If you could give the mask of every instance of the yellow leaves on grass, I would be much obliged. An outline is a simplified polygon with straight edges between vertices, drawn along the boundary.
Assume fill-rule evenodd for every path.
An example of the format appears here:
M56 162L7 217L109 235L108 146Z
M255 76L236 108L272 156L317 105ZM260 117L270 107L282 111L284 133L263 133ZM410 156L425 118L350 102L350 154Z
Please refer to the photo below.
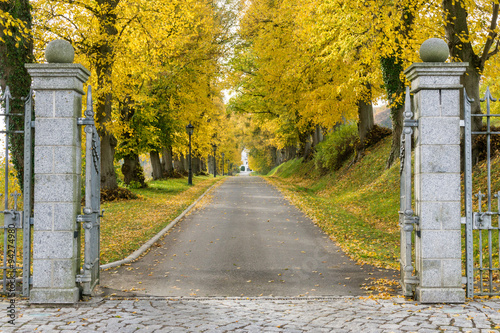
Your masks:
M142 190L139 199L105 203L102 207L106 210L106 214L101 221L101 263L106 263L122 259L136 250L173 220L209 187L216 182L221 183L222 178L208 177L194 177L194 186L189 187L185 185L186 179L159 181L161 183L165 183L164 190L158 194L152 190ZM175 182L182 182L185 189L181 191L168 192L168 186L177 186ZM203 203L199 207L203 207Z
M367 297L361 297L361 299L374 299L372 300L381 299L390 299L394 298L397 293L396 291L399 286L399 281L393 279L389 279L381 278L382 279L375 280L363 285L362 289L367 290L367 292L372 293Z
M392 179L393 174L399 176L399 170L397 166L386 172L383 167L373 175L365 170L378 169L380 165L385 165L384 160L379 160L379 156L386 153L390 146L390 142L386 141L383 145L373 148L370 157L365 157L358 163L347 170L342 169L333 176L328 176L328 182L323 178L300 176L304 169L315 166L300 162L294 169L290 166L295 162L288 162L282 167L291 169L287 178L280 178L281 173L277 172L275 176L265 179L277 187L286 198L309 217L328 234L341 247L343 251L360 264L369 264L384 268L398 269L399 243L398 215L399 191L391 182L378 180L382 179ZM319 191L311 191L324 182L328 183ZM366 188L367 184L373 183L380 184L376 186Z

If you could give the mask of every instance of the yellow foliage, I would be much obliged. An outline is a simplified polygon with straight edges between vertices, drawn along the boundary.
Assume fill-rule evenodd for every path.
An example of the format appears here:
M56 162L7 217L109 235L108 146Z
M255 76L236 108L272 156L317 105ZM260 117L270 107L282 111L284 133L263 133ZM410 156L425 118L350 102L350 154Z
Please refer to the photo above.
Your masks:
M231 132L222 133L221 127L226 125L223 120L225 111L221 95L221 59L226 51L224 39L228 33L227 10L208 1L188 0L136 0L102 1L84 0L76 2L65 0L33 0L35 21L45 23L36 25L35 33L36 49L42 51L49 40L56 38L63 38L71 41L76 50L76 60L92 71L91 83L94 88L96 103L103 103L111 96L111 108L97 110L96 118L99 127L111 132L119 141L117 153L133 150L141 154L173 145L174 154L186 153L188 138L184 128L190 121L195 127L193 142L194 153L205 157L211 150L211 142L226 146L229 153L233 144L225 141ZM131 103L134 110L133 120L123 117L123 104ZM43 59L39 51L38 58Z

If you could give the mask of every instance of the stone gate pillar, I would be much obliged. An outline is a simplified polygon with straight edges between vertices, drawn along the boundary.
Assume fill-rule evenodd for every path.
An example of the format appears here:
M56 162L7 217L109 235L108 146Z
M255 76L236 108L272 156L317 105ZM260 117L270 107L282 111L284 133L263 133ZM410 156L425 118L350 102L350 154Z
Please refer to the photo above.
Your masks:
M461 190L460 167L460 97L462 92L461 77L467 68L467 63L444 63L449 54L446 42L432 39L423 44L420 53L424 63L415 63L404 72L411 83L411 91L413 95L413 109L418 125L415 131L415 212L420 221L415 227L416 238L415 251L415 265L419 284L416 289L416 298L423 303L460 303L465 301L465 292L462 286L461 251Z
M50 42L46 51L47 64L27 64L26 67L33 80L32 87L35 92L35 114L34 217L33 250L33 285L30 295L30 303L76 303L80 297L80 292L75 279L78 271L79 246L76 217L80 212L81 202L81 135L77 120L82 114L83 83L89 78L90 72L79 64L73 64L74 52L70 44L61 40Z

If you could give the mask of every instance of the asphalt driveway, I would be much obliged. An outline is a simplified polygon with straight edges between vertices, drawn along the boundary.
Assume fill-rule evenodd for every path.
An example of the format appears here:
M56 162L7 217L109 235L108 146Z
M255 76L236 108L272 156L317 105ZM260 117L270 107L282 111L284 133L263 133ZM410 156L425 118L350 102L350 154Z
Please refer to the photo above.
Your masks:
M348 296L367 294L362 285L381 277L393 279L397 276L396 272L356 264L343 254L339 247L308 218L286 200L279 191L260 177L246 176L229 177L222 185L213 190L211 202L183 219L143 257L135 262L102 272L101 277L101 287L105 294L128 295L183 296Z

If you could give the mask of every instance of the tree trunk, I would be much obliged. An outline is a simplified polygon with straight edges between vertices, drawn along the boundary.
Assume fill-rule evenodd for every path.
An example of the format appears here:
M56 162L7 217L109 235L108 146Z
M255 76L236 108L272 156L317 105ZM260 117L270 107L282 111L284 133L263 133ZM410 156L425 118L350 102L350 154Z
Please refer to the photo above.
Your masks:
M207 171L209 174L213 174L213 160L211 155L209 153L207 156Z
M199 174L201 169L200 170L200 165L201 165L199 157L194 157L193 155L192 160L192 169L193 175L195 175Z
M183 154L181 161L182 160L185 172L186 171L190 170L189 169L189 156L186 154L185 158Z
M214 156L212 156L213 161L212 164L216 175L217 175L221 174L219 172L219 168L217 164L219 163L219 160Z
M174 166L175 170L181 174L185 174L186 171L185 166L184 158L183 154L180 154L179 157L174 159Z
M164 175L162 176L166 178L171 177L172 174L174 169L173 168L172 150L171 146L162 149L162 167Z
M398 108L391 109L391 116L393 129L392 132L392 136L391 149L388 158L386 162L386 168L389 169L397 158L400 156L401 137L403 126L403 120L404 104Z
M272 166L275 167L279 165L278 163L277 152L277 148L272 146L271 148L270 146L270 150L272 161Z
M117 144L117 141L113 134L108 131L105 124L111 120L111 94L106 94L107 97L103 103L98 101L97 104L97 114L105 114L100 121L96 122L101 125L98 130L101 140L101 188L106 189L115 189L118 187L116 175L114 167L114 162L115 148Z
M277 164L280 165L284 162L284 149L278 149L277 152Z
M108 133L104 130L98 130L101 138L101 189L114 189L118 188L117 180L115 171L114 166L114 153L117 142L116 138L112 134Z
M297 150L295 146L289 146L285 147L285 161L288 161L295 158L297 154Z
M323 141L323 132L321 126L317 125L316 125L313 136L312 148L316 147L319 143Z
M183 174L187 174L187 172L188 172L186 167L187 165L187 157L185 157L182 153L180 156L180 167L179 171Z
M359 119L358 124L358 133L360 144L359 151L363 151L365 146L366 137L369 132L373 129L374 125L373 107L370 99L369 101L361 100L358 101L358 115Z
M302 143L303 147L303 149L302 156L304 160L307 160L311 154L312 150L312 145L311 136L310 134L306 134L304 137L304 142Z
M474 70L469 63L469 65L463 78L463 84L465 88L467 94L469 98L474 99L471 103L471 114L481 114L480 95L480 79L481 75ZM471 127L472 131L481 131L482 127L482 117L471 117ZM477 145L476 141L473 140L472 149L472 164L474 165L478 163L479 149ZM460 118L463 119L464 117L464 107L461 107L461 111Z
M0 31L0 36L5 42L0 43L0 85L3 92L5 92L6 86L9 86L11 94L15 99L11 101L11 113L24 114L24 102L20 97L27 97L30 91L31 83L31 79L27 71L24 66L25 63L30 63L34 62L33 49L33 43L31 32L29 36L23 36L18 28L7 28L3 27ZM31 31L32 25L31 6L28 0L11 0L4 2L0 2L0 10L10 14L14 19L18 19L25 23L27 29ZM24 162L24 136L17 134L9 134L10 145L9 149L11 154L13 166L17 173L19 185L23 190ZM24 130L24 117L10 117L10 130ZM4 34L5 31L11 31L12 35ZM15 44L19 44L18 48Z
M104 189L116 189L118 186L114 166L114 160L115 148L117 143L116 138L107 130L107 123L111 122L112 106L112 92L106 88L112 86L112 68L115 56L113 44L115 37L119 34L116 25L117 18L116 9L120 0L114 0L112 1L107 1L96 9L94 14L98 22L98 34L103 37L96 42L95 47L90 50L88 54L96 71L97 84L96 95L96 112L95 116L98 127L98 132L101 138L101 187Z
M391 149L386 164L387 169L391 167L394 162L400 155L400 146L403 123L404 101L404 97L405 87L404 83L401 79L401 74L403 71L403 62L398 58L393 56L391 57L385 57L381 59L381 64L384 82L386 89L387 95L391 105L392 136Z
M468 15L466 6L460 1L450 0L443 0L442 4L445 15L445 31L452 61L463 62L468 62L468 66L463 77L463 84L468 96L474 100L471 104L471 110L472 114L477 114L481 113L479 93L479 86L481 74L484 70L486 62L491 56L490 52L493 45L498 42L497 27L497 23L500 5L494 1L492 4L492 12L489 27L488 37L484 45L473 45L474 38L470 37L467 20ZM478 131L482 126L482 121L481 117L473 117L472 122L472 131ZM478 152L476 147L473 147L472 156L474 165L477 161ZM481 50L482 54L476 54L474 48ZM497 50L493 50L493 54L497 52Z
M203 158L200 157L199 160L200 166L199 164L200 172L207 172L207 166Z
M124 176L124 183L129 185L133 182L136 182L142 188L146 187L145 179L143 169L140 164L139 157L137 154L130 154L124 157L124 163L121 169Z
M150 153L150 157L152 169L152 176L153 180L157 180L163 178L163 170L161 162L159 153L156 151L151 151Z

